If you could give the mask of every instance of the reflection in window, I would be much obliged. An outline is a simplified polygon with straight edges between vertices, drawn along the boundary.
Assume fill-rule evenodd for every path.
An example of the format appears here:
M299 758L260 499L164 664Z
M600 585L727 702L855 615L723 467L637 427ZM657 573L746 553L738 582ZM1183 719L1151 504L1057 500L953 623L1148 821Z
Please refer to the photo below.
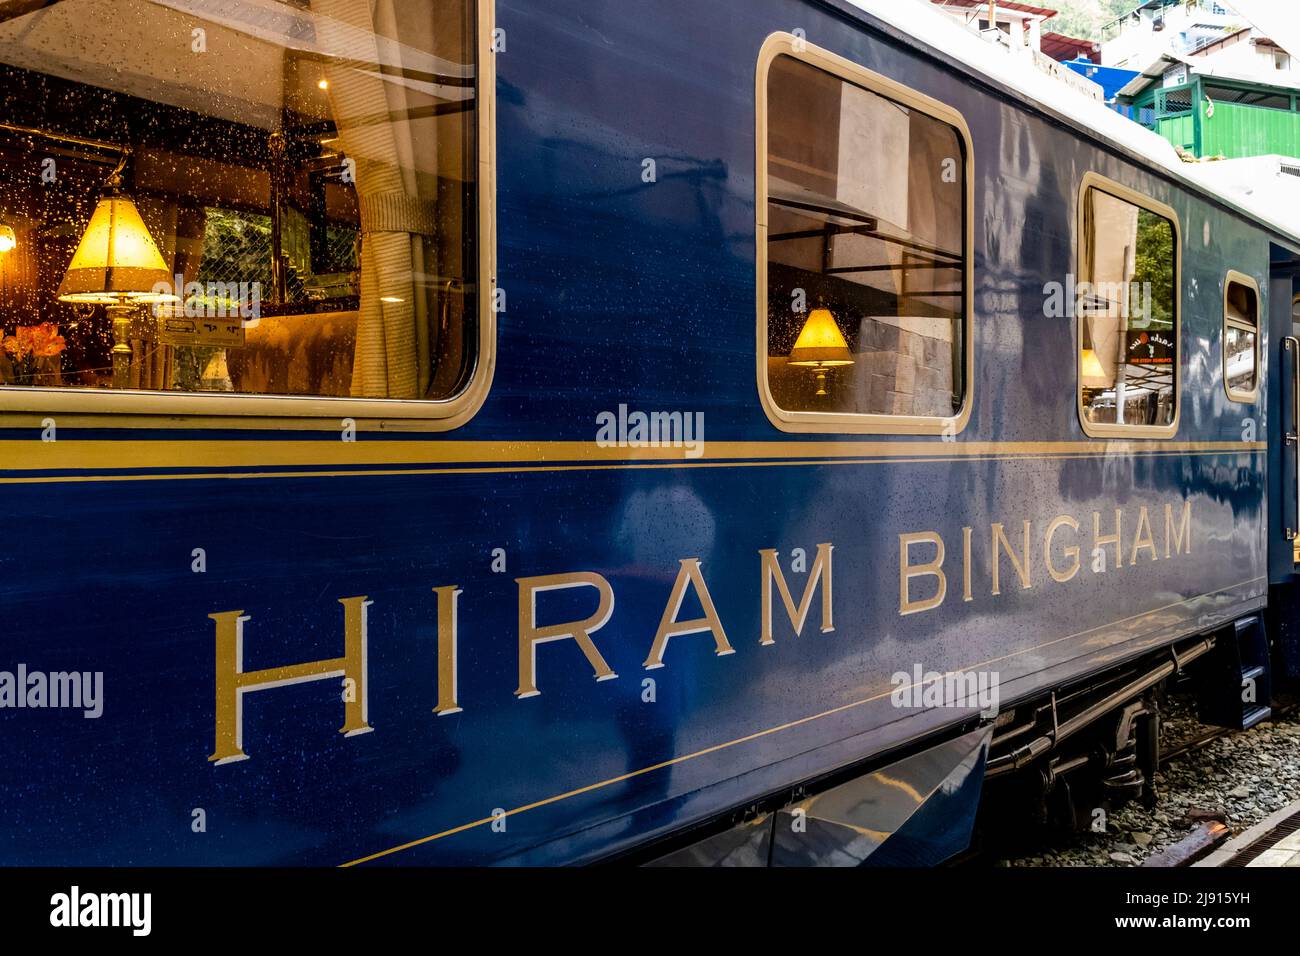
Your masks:
M780 409L948 418L960 411L964 399L965 301L965 149L959 132L945 123L786 55L773 62L768 79L768 305L767 372L771 396Z
M1258 376L1258 356L1259 296L1254 284L1229 277L1225 287L1224 367L1225 380L1229 397L1237 401L1254 401L1257 392Z
M475 0L268 0L258 3L179 3L168 0L65 0L15 6L0 22L0 385L434 399L453 397L464 388L476 365L478 283Z
M1176 415L1176 363L1178 355L1175 271L1175 229L1171 220L1095 187L1085 191L1078 313L1081 329L1080 382L1082 411L1088 423L1142 426L1170 426Z

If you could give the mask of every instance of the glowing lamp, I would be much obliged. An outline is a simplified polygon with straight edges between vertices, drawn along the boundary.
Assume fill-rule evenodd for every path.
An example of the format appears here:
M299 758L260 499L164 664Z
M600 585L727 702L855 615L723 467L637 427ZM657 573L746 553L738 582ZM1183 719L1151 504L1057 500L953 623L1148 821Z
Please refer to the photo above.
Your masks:
M130 301L145 302L176 301L176 296L155 291L156 286L171 287L172 275L132 200L124 195L107 195L100 199L58 290L58 301L110 305Z
M59 301L80 304L104 305L112 320L114 343L112 351L114 388L128 388L132 355L129 340L131 316L142 304L179 301L179 297L169 291L173 277L133 201L118 188L115 182L111 183L99 200L57 292Z
M1106 380L1106 373L1094 349L1086 348L1081 351L1081 365L1080 369L1082 378L1087 379L1099 379Z
M790 365L813 368L817 376L817 396L827 396L826 381L827 369L851 365L855 363L844 338L830 310L819 308L812 311L798 337L788 359Z
M1105 388L1112 384L1113 379L1102 364L1095 350L1091 327L1091 316L1084 314L1079 317L1082 324L1082 340L1080 352L1079 371L1080 385L1085 388Z
M0 253L6 253L13 250L17 244L17 239L16 234L13 228L6 224L0 224Z

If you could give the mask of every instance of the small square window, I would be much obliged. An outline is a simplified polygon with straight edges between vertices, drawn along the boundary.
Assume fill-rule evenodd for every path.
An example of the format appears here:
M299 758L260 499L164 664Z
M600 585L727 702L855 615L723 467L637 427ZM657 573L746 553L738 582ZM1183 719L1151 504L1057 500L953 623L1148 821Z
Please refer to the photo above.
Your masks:
M1174 210L1093 173L1085 177L1080 198L1078 332L1078 402L1083 431L1092 437L1169 438L1177 433L1180 378L1179 230Z
M1258 284L1247 275L1230 271L1225 281L1223 348L1223 372L1226 391L1231 400L1241 402L1255 402L1258 396L1260 294Z

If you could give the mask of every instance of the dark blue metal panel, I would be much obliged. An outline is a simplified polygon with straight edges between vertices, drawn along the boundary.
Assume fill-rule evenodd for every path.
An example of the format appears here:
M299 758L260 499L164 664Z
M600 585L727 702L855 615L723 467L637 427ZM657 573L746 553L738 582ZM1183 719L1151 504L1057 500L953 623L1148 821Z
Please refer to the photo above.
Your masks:
M1269 505L1270 520L1269 553L1271 592L1270 627L1275 643L1275 656L1284 673L1292 677L1300 676L1300 618L1297 614L1300 597L1295 586L1295 536L1300 530L1300 448L1295 437L1299 431L1297 383L1300 378L1300 347L1293 310L1293 299L1296 294L1297 258L1294 251L1274 245L1271 250L1270 299L1269 321L1274 345L1275 372L1269 394L1271 424L1268 441Z
M545 461L494 472L124 480L138 443L182 438L334 441L333 435L122 430L100 436L123 442L122 471L23 474L0 493L0 587L4 608L0 666L104 671L104 715L0 709L0 860L10 863L342 863L374 856L384 863L552 863L591 860L954 725L969 711L898 709L888 698L894 671L996 668L1008 701L1260 607L1267 573L1263 457L1252 447L1165 455L1158 441L1078 455L1015 451L897 463L800 462L755 448L706 466L549 470ZM1043 317L1043 286L1074 271L1075 198L1082 174L1093 169L1176 208L1184 251L1181 442L1242 443L1246 420L1266 411L1228 403L1221 381L1222 278L1229 267L1265 279L1269 246L1264 232L831 8L789 0L706 4L664 0L648 11L615 0L503 0L497 12L510 44L499 60L499 281L508 293L493 391L478 417L445 440L592 442L597 414L618 407L704 412L709 443L825 440L775 432L754 394L754 65L766 35L799 26L811 41L961 109L975 144L976 405L962 442L1083 442L1073 392L1074 332L1068 320ZM987 548L974 553L972 601L961 601L960 571L949 564L949 600L931 613L899 616L898 534L938 531L954 556L967 526L986 541L991 523L1042 525L1060 513L1075 516L1089 541L1093 511L1132 522L1187 500L1193 509L1191 552L1149 560L1056 584L1036 556L1032 588L1022 591L1005 563L1003 594L991 596ZM338 656L344 628L340 597L369 596L369 735L342 737L339 685L320 681L249 694L243 707L245 762L213 767L214 612L246 610L246 668ZM619 678L599 683L571 640L538 649L540 697L517 700L516 577L582 570L605 574L618 597L611 621L593 638ZM759 646L760 549L813 549L834 542L835 632L792 636L779 609L776 645ZM682 558L698 558L735 653L719 657L708 634L672 638L661 671L641 669ZM460 714L436 718L436 586L460 585ZM590 591L547 596L555 621L591 614ZM641 182L642 159L657 158L658 183ZM508 573L491 572L491 549L506 548ZM191 573L190 552L207 548L207 573ZM206 810L207 832L191 832L193 809ZM362 435L363 443L431 437ZM69 427L60 442L93 437Z
M1271 363L1275 368L1267 398L1270 416L1268 465L1270 502L1270 535L1269 539L1270 579L1273 584L1290 584L1294 573L1293 542L1287 533L1300 528L1300 515L1297 511L1296 445L1287 439L1300 425L1295 419L1296 398L1295 389L1296 371L1300 366L1300 344L1296 341L1291 307L1294 285L1289 253L1275 246L1272 253L1276 263L1271 270L1268 293L1270 306L1268 313L1272 346Z

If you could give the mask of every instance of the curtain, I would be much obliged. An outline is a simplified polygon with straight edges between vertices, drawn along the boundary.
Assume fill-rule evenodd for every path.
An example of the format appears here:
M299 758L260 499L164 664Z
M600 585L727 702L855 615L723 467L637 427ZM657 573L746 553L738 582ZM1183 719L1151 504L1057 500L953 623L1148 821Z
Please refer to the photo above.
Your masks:
M351 392L356 397L423 398L430 384L433 347L430 318L438 271L436 239L438 164L436 101L429 84L407 79L431 61L435 26L428 4L389 0L312 0L318 49L328 57L326 69L332 113L345 156L353 162L361 228L360 301Z

